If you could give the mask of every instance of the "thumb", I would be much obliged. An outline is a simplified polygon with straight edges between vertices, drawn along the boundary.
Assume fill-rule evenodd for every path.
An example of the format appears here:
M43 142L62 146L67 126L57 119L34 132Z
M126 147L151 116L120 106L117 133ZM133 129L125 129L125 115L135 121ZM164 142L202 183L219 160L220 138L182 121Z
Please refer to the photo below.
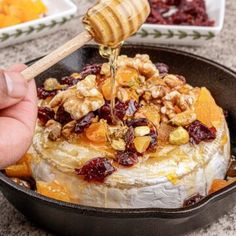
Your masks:
M11 106L14 105L22 100L25 96L27 92L28 84L20 73L16 72L0 70L0 109L3 109Z

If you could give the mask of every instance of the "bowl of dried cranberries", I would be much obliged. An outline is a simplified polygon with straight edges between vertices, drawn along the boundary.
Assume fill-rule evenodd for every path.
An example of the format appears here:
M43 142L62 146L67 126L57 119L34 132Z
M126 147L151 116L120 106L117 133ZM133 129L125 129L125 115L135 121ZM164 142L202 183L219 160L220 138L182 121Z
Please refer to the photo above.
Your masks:
M219 34L223 27L225 11L225 0L217 0L219 1L211 0L149 0L151 11L149 16L141 28L134 36L129 39L129 42L142 43L163 44L192 45L199 46L209 42Z

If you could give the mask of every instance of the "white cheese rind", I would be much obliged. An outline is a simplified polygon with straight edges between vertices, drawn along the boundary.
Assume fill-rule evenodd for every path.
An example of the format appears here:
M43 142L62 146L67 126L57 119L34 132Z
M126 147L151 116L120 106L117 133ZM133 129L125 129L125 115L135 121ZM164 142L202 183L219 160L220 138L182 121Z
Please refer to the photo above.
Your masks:
M204 196L206 196L211 185L214 179L223 179L227 169L230 157L230 144L228 130L226 123L217 131L217 138L213 142L205 143L196 146L184 145L180 147L181 152L175 150L173 146L166 149L166 152L172 149L174 150L173 155L160 161L154 161L150 164L146 161L142 161L134 167L130 168L120 168L113 174L107 178L105 182L100 184L88 183L74 174L74 165L80 165L81 159L86 158L86 152L83 151L80 156L74 157L72 159L61 150L57 154L53 159L45 157L45 153L41 148L39 136L34 141L34 147L37 152L37 161L33 163L33 173L36 180L51 181L55 179L67 187L70 192L74 202L84 205L100 207L119 208L149 208L153 207L168 208L177 208L182 206L185 199L190 197L198 193ZM222 141L223 135L227 135L228 139L227 143L222 146ZM104 151L98 151L94 155L102 153ZM92 155L88 158L96 157ZM82 150L80 146L78 150ZM65 155L67 159L64 161Z

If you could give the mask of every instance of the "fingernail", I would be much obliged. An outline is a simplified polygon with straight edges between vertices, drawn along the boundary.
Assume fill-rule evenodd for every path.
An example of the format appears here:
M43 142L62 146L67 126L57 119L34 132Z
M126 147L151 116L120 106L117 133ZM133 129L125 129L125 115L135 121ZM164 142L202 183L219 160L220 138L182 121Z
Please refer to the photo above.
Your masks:
M23 79L21 75L15 72L4 71L4 75L6 83L8 97L9 96L13 98L20 98L25 96L27 89L27 82Z

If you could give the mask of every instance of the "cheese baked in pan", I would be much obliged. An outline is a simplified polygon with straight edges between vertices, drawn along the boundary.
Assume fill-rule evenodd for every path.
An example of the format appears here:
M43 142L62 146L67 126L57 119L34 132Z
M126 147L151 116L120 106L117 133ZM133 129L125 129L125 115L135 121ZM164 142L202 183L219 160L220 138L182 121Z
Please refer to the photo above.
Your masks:
M222 109L217 105L208 89L204 87L193 87L186 82L189 79L179 75L170 74L167 66L161 63L153 64L148 55L138 55L132 58L123 55L119 57L115 88L116 104L114 110L115 117L121 122L116 123L112 118L110 103L111 97L110 90L111 86L108 63L86 66L82 71L63 78L49 78L38 91L39 99L39 117L32 145L29 151L32 175L36 182L37 191L44 195L61 200L90 206L116 208L148 208L152 207L167 208L178 208L184 206L189 199L194 196L201 198L208 195L214 181L218 179L224 179L230 161L230 141L228 128Z

